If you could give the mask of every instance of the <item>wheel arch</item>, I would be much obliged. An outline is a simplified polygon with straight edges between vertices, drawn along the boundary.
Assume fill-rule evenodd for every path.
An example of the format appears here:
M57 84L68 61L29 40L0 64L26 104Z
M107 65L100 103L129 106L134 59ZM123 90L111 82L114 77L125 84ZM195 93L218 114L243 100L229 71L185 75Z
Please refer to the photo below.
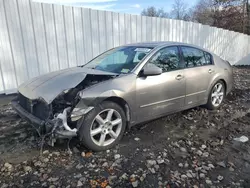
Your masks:
M109 97L103 100L104 101L110 101L115 103L122 107L123 111L124 110L126 117L127 124L126 127L128 128L132 127L130 126L131 118L131 111L128 103L123 98L115 96L110 96L112 97Z
M214 78L212 82L210 83L207 95L209 96L210 93L213 87L218 81L222 81L225 87L225 93L227 93L227 90L228 88L226 80L222 77L220 76L216 76L218 77Z
M222 81L225 87L225 93L227 93L227 84L225 80L223 79L219 79L216 83L215 81L216 84L218 81Z
M218 78L220 79L216 79L210 86L208 97L207 102L205 105L205 108L206 106L209 110L213 110L216 109L220 106L222 101L220 103L218 106L214 106L214 104L212 104L211 95L212 95L212 91L215 85L219 82L224 85L225 92L224 95L225 97L226 93L227 85L225 80L222 78Z

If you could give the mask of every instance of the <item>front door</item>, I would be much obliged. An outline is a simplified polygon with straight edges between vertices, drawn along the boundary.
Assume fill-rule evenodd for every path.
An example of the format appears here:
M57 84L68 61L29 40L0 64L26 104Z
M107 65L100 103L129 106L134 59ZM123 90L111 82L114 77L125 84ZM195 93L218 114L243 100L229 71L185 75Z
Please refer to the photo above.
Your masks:
M184 70L184 75L186 79L186 95L185 106L192 106L196 104L200 104L206 102L207 99L208 89L209 84L215 72L213 63L212 62L212 58L210 54L206 52L196 48L188 47L181 47L181 49L183 56L184 62L186 67Z
M159 67L162 68L163 72L161 75L151 76L143 77L145 76L138 76L136 83L136 92L137 114L137 121L139 122L151 119L154 117L160 116L166 113L177 110L184 106L185 96L185 85L184 70L180 69L180 60L179 51L177 47L167 47L158 51L149 61L145 66L149 64L154 64Z

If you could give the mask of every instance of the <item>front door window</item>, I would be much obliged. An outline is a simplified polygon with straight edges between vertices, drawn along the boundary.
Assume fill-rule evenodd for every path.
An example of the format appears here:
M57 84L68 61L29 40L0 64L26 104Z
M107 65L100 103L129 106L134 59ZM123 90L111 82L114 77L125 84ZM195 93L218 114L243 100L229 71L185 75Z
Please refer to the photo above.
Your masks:
M160 68L162 68L163 73L164 72L167 72L176 70L180 69L180 58L179 54L178 47L167 47L160 50L150 59L148 63L150 63L154 64Z

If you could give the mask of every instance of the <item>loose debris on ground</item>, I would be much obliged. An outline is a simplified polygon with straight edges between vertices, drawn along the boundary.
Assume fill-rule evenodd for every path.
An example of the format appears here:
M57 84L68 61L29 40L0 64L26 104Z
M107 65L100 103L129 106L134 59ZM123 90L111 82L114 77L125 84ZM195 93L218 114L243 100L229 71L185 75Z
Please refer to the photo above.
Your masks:
M250 187L250 141L242 142L236 139L244 136L245 140L250 137L250 69L246 67L234 68L235 89L229 95L219 110L215 111L209 111L201 107L196 108L175 114L141 125L136 126L127 132L120 144L113 149L97 153L93 153L85 148L76 140L70 141L71 153L67 149L67 141L58 142L54 147L46 146L40 156L40 146L41 140L36 133L28 123L20 119L8 104L0 108L0 188L15 187L97 187L107 188L122 187L165 187L169 188L186 187L200 188L205 187Z

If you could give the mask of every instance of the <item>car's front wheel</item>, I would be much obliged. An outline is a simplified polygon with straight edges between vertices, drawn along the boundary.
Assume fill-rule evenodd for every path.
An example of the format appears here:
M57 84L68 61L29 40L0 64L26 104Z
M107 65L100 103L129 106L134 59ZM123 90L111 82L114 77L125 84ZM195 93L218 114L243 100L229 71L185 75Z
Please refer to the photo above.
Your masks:
M219 108L223 101L225 96L225 87L224 83L220 80L221 81L216 82L212 88L209 95L208 101L206 105L207 108L211 110L215 110L215 109Z
M79 135L82 142L86 147L94 151L100 151L108 149L112 147L117 144L122 137L125 130L126 124L126 117L124 112L122 108L117 104L113 102L109 101L105 101L97 106L78 122L80 125Z

